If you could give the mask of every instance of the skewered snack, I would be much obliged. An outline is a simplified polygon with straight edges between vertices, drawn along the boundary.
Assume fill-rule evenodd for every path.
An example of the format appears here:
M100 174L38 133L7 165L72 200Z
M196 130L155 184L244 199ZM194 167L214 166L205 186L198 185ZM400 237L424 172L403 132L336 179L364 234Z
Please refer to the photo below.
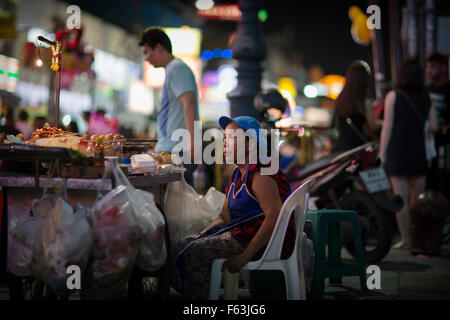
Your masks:
M125 140L125 136L118 134L114 134L98 135L92 135L84 134L81 139L82 140L87 140L96 141L97 138L101 138L105 141L124 140Z
M158 164L158 165L171 164L173 163L172 159L170 154L166 152L163 152L159 154L151 152L148 152L148 154L152 156Z
M36 140L42 138L55 137L59 137L64 136L64 131L61 129L54 127L47 127L45 126L41 129L36 129L33 133L31 139L32 140Z

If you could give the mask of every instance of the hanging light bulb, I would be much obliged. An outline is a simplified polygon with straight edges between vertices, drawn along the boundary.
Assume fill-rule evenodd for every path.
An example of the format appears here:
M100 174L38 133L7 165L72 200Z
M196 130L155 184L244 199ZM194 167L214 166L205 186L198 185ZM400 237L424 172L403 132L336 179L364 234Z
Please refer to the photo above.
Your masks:
M43 61L39 58L37 58L35 62L35 64L37 67L41 67L43 65Z

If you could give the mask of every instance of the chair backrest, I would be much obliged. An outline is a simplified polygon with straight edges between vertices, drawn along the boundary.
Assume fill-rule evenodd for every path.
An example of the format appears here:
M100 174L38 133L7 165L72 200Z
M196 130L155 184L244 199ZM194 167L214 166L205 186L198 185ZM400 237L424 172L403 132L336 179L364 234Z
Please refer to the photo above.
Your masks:
M297 242L298 234L303 231L305 221L306 217L306 213L308 208L309 192L313 179L310 179L304 183L289 196L285 201L282 207L269 242L263 255L259 261L275 261L280 259L287 228L292 212L294 212L296 228L295 243L294 251L297 249Z

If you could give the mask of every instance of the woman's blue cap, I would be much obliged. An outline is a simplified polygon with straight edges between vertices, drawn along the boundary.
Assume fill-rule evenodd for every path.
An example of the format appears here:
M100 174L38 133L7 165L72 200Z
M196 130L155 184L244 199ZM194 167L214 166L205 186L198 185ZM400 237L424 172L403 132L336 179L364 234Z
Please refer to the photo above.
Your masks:
M231 122L235 123L245 131L250 130L248 129L253 129L254 131L249 131L251 137L257 141L259 145L259 143L265 143L262 141L260 141L259 136L259 131L260 127L258 122L255 118L247 116L242 116L234 118L231 118L227 116L221 116L218 121L219 126L224 130Z
M226 126L230 123L233 122L235 123L244 130L254 129L256 132L258 139L259 137L259 132L260 126L258 122L255 118L248 116L241 116L233 118L226 116L221 116L218 121L219 126L223 129L225 130Z

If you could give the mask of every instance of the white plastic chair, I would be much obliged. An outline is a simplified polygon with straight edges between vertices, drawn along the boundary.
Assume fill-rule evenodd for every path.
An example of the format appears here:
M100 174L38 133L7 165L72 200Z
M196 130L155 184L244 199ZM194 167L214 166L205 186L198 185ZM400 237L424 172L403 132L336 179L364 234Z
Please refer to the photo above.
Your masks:
M300 264L298 261L297 250L298 246L302 247L302 237L297 237L298 234L303 232L307 209L308 209L309 191L313 180L308 180L292 193L284 203L282 207L271 237L262 257L258 260L249 262L242 270L281 270L284 275L288 300L306 300L303 264L300 254ZM225 259L215 259L212 264L209 297L210 300L218 300L222 275L222 266ZM291 256L287 259L280 259L286 232L290 217L294 210L296 229L295 245ZM239 276L239 272L233 274L225 270L224 283L224 296L225 300L230 300L237 299L237 292Z

